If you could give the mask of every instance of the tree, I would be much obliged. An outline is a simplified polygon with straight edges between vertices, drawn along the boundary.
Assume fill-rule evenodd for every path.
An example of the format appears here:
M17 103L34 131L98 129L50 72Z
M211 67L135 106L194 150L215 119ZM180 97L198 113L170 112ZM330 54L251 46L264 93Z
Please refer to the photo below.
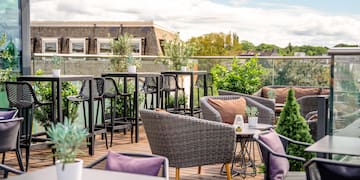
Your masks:
M114 55L119 55L119 57L115 57L110 60L111 65L110 69L117 72L126 71L128 65L126 61L127 57L125 56L130 56L132 52L131 40L133 37L131 34L125 33L121 35L119 35L117 39L112 41L111 44L111 45L113 52Z
M310 133L310 129L307 123L304 118L300 114L300 109L295 97L295 93L293 89L289 89L288 96L284 107L280 114L280 118L276 126L276 132L280 134L300 142L314 143L314 142ZM292 155L296 156L303 157L308 160L313 157L313 153L304 152L305 147L300 145L290 144L289 143L288 148L286 153ZM302 162L291 160L289 160L290 164L290 171L298 171L303 169L303 165Z
M241 40L242 50L247 51L251 51L255 50L255 45L252 43L248 41L244 40L242 42Z
M183 66L187 66L191 63L189 61L191 56L193 56L197 50L197 46L196 43L190 42L184 42L180 39L178 33L174 40L167 41L163 43L165 56L169 57L165 59L161 59L162 63L170 65L170 68L174 70L180 70L182 65Z

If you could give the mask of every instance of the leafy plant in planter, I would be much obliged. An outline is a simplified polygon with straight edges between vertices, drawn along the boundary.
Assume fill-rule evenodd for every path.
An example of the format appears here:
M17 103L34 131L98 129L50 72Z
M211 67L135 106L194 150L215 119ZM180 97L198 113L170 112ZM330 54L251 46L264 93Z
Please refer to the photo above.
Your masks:
M70 82L62 82L62 106L64 117L71 120L72 122L77 118L78 104L74 103L68 103L68 99L66 97L68 96L77 94L77 87ZM39 121L41 125L45 127L49 127L51 122L51 111L52 113L51 107L47 106L42 106L40 107L35 109L34 115L35 119ZM36 82L35 85L36 86L35 91L41 101L51 101L52 99L51 83L47 82ZM36 72L36 75L42 75L43 71L41 69ZM65 109L69 109L68 111Z
M130 34L126 33L123 34L118 36L117 40L113 40L111 43L112 50L114 55L119 55L119 57L115 57L110 60L111 66L110 65L110 70L119 72L126 71L128 67L128 66L135 65L136 67L140 67L141 65L141 59L132 57L132 52L131 39L134 37Z
M249 127L256 127L258 122L258 112L259 114L257 107L253 106L247 106L245 110L245 112L248 118L248 121Z
M288 95L284 108L281 112L279 121L277 123L276 128L276 132L280 134L300 142L314 143L314 142L310 133L310 130L308 125L304 118L300 115L299 106L296 100L294 90L290 88ZM286 153L292 155L296 156L303 157L308 160L313 157L313 153L304 152L305 147L300 145L288 144L288 148ZM303 169L303 164L300 162L292 160L289 160L290 164L290 171L298 171Z
M251 94L258 90L262 85L262 81L261 79L266 72L266 69L262 65L258 63L258 58L251 58L241 65L239 59L234 58L231 66L231 70L227 70L227 68L221 65L217 65L211 69L211 74L213 78L214 84L217 89L221 89L248 94Z
M47 132L48 136L50 137L56 151L55 156L59 159L57 167L58 180L72 179L77 180L81 180L82 160L76 160L77 155L81 152L80 147L85 144L85 139L88 134L88 130L78 126L70 121L66 119L62 125L62 123L52 124L51 125ZM70 167L65 169L65 165ZM74 174L67 174L69 173L76 173Z
M195 43L185 42L181 41L178 34L177 34L174 40L166 41L162 44L164 47L164 55L168 57L167 58L163 58L159 60L156 60L161 62L164 64L169 65L170 69L175 70L181 70L182 65L183 66L189 67L192 65L190 61L190 57L197 51L196 45Z

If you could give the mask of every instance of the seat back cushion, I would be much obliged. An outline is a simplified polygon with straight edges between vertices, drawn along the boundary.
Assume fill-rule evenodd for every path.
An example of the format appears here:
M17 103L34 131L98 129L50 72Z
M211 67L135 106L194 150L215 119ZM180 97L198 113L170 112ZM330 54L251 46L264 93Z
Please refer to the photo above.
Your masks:
M244 118L245 123L247 119L246 116L245 112L246 106L246 100L242 97L241 97L237 99L224 100L220 99L210 98L208 99L208 103L213 107L220 113L222 120L224 123L233 124L234 122L235 117L237 114L241 114Z
M274 179L275 180L280 179L284 179L289 170L289 164L288 159L272 155L271 154L269 158L269 162L268 166L270 179ZM265 143L268 146L275 152L282 154L285 154L285 151L281 141L278 135L272 130L271 129L269 133L259 135L259 139Z
M9 111L0 111L0 120L6 120L14 118L15 114L16 114L16 110L13 110Z
M295 96L297 99L304 96L313 95L319 95L321 91L321 89L319 88L304 88L294 87L295 95Z
M163 163L164 159L159 157L133 157L127 156L109 151L107 157L105 168L107 170L123 172L138 174L141 174L153 176L157 176L161 167Z

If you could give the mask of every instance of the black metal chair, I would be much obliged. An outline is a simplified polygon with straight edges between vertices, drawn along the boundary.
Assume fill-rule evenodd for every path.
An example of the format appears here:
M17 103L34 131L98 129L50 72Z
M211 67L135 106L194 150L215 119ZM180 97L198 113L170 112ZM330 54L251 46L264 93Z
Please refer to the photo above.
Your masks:
M196 108L200 108L200 89L204 89L205 88L204 82L204 78L198 76L195 83L195 87L197 91L197 97L198 107ZM207 74L206 77L207 86L206 88L210 89L210 91L208 91L208 96L213 96L214 94L213 82L211 74Z
M168 180L169 178L169 162L167 158L166 157L152 154L148 154L132 153L119 153L119 154L131 157L140 158L144 158L159 157L164 159L163 163L162 164L161 176L166 178L164 179ZM107 155L105 155L89 165L85 166L85 168L102 169L102 170L105 169L105 163L107 159ZM125 161L124 163L126 163Z
M359 180L360 178L360 164L357 164L346 162L337 161L333 160L317 158L314 158L305 163L304 168L305 166L306 176L307 180Z
M28 82L23 82L19 81L17 82L5 82L6 92L10 107L16 107L19 111L19 116L25 119L22 124L21 130L20 143L20 147L26 149L26 171L28 170L29 164L30 153L30 149L33 144L31 144L37 140L42 142L50 140L46 138L33 139L32 126L33 128L33 119L34 109L38 107L47 105L52 107L52 102L48 102L44 103L38 100L32 87ZM45 132L36 134L38 136L45 135Z
M20 174L22 174L25 172L17 170L6 165L2 164L0 164L0 170L4 170L3 177L5 180L8 176L9 171L10 172L18 175Z
M144 106L145 109L155 109L154 106L154 96L156 95L157 91L157 87L156 78L154 77L145 77L145 80L143 86L143 90L145 95ZM148 95L151 95L151 99L150 106L148 106Z
M175 75L165 74L164 73L161 77L161 103L161 107L166 110L172 113L186 114L185 101L185 90L184 88L179 86L177 78ZM183 105L183 109L180 108L179 103L180 98L179 97L179 91L182 91ZM170 98L171 92L174 92L174 100L172 109L170 109Z
M269 131L261 134L254 134L253 138L260 146L261 153L263 162L264 162L265 168L264 180L271 180L270 173L269 175L271 163L270 158L272 156L289 159L300 161L304 163L305 163L306 160L304 158L285 154L280 153L276 152L271 148L263 141L258 137L262 135L263 134L269 133ZM281 141L283 147L286 153L286 150L289 143L305 146L310 146L311 144L306 143L293 140L284 136L277 134L279 137ZM290 171L285 175L286 176L281 178L285 179L305 179L305 173L303 172L294 171Z
M129 93L123 93L119 92L118 88L114 79L112 78L105 78L104 92L103 97L105 102L107 100L105 99L110 99L110 123L108 124L108 128L111 132L110 147L112 147L113 139L113 137L115 130L122 130L126 133L127 129L131 129L131 142L133 138L133 130L132 126L131 119L128 119L128 109L131 113L132 110L131 107L131 94ZM121 117L117 116L120 112L116 112L116 106L117 98L121 98L121 100L123 103L123 111L120 116Z
M19 166L21 171L24 171L24 167L22 162L22 158L20 146L20 128L23 118L17 118L13 117L10 119L6 119L0 120L0 135L1 139L0 144L0 153L3 153L2 164L6 163L5 162L5 156L6 152L11 151L15 151Z
M105 106L103 97L104 87L104 79L102 78L94 78L94 79L96 83L92 83L92 87L93 97L94 101L97 101L97 107L94 125L94 135L101 134L105 139L106 148L108 149L107 136L107 125L105 122L105 112L104 108ZM85 128L88 128L86 113L85 102L88 102L90 99L90 90L88 85L89 81L83 81L80 91L81 92L77 95L69 96L66 98L70 101L78 103L82 103L84 120L84 124ZM100 106L102 109L101 118L101 122L98 122L99 110Z

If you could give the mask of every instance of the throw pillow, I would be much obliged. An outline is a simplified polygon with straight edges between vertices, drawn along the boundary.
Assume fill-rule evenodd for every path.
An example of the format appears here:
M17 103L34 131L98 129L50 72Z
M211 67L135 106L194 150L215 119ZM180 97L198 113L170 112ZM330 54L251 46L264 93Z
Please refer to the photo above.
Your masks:
M140 158L127 156L109 151L107 157L105 168L107 170L123 172L131 173L148 175L153 176L157 176L164 160L163 158L157 157L142 157Z
M246 114L245 113L246 105L246 101L243 97L239 97L241 98L228 100L223 100L219 99L211 98L208 99L208 103L213 107L219 112L224 123L233 124L234 122L235 117L237 114L241 114L244 118L244 121L247 122Z
M274 179L275 180L279 179L280 180L284 179L284 178L289 170L289 164L288 159L271 155L270 154L269 163L269 172L270 179ZM286 154L283 146L279 137L274 130L271 129L269 133L259 135L259 139L265 143L268 146L275 152L282 154Z
M156 107L155 111L158 112L169 114L170 114L170 113L163 109L157 108Z
M9 111L0 111L0 120L4 120L11 119L15 116L17 111L16 110L13 110Z

